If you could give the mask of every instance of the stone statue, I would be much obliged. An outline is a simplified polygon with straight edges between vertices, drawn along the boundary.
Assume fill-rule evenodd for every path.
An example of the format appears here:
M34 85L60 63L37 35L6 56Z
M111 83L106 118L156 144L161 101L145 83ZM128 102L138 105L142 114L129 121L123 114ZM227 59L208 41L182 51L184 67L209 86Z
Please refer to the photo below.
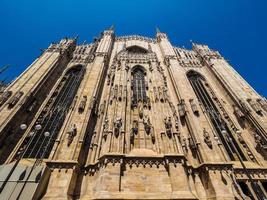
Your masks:
M143 119L144 127L145 130L147 134L149 134L151 130L151 124L150 119L148 115L145 115Z
M178 105L178 111L179 115L182 119L183 116L184 118L186 114L185 103L183 99L182 99Z
M144 113L143 104L141 103L139 103L138 109L139 107L138 111L139 109L139 116L142 120Z
M120 129L122 125L122 120L119 116L114 122L114 133L117 138L119 134L120 133Z
M86 104L87 100L87 96L83 96L78 109L80 114L81 113L84 111Z
M155 142L155 136L154 129L155 128L151 127L151 138L153 145Z
M209 148L212 148L212 144L209 133L207 132L205 128L203 130L204 143L205 142Z
M166 129L166 133L169 138L171 138L172 134L172 129L171 131L172 127L172 124L171 117L166 117L164 120L165 127Z
M68 137L67 138L68 142L67 144L69 147L72 142L74 138L77 134L77 129L76 124L73 124L72 127L71 127L69 132L68 133Z
M181 142L182 146L186 151L187 149L187 145L186 138L183 136L182 135L182 139Z
M191 107L191 108L194 114L198 115L199 113L199 111L197 105L194 100L195 99L191 99L189 100Z
M238 119L244 119L245 117L245 115L243 113L237 106L233 105L234 113Z
M108 133L109 125L109 121L107 116L106 115L105 120L103 126L103 138L106 139Z
M262 145L263 143L262 137L259 135L255 133L254 135L255 141L257 144Z

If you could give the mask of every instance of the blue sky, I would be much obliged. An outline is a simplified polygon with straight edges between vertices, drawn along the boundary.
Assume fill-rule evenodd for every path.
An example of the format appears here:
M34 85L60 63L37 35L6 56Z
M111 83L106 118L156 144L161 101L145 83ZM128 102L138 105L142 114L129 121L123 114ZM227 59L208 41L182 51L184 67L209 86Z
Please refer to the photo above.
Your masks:
M189 40L207 44L212 48L220 51L221 53L235 68L260 94L267 96L267 82L266 78L267 68L265 61L267 57L267 1L263 0L169 0L105 0L101 1L77 0L48 0L44 1L22 0L0 0L0 39L2 48L0 48L0 66L10 64L10 69L0 76L1 81L6 78L10 80L19 75L40 53L40 49L45 48L52 42L57 41L66 36L71 37L79 34L79 42L86 40L89 42L102 31L113 24L115 25L115 29L116 35L138 34L153 37L155 36L155 27L158 26L162 32L167 33L173 45L191 48Z

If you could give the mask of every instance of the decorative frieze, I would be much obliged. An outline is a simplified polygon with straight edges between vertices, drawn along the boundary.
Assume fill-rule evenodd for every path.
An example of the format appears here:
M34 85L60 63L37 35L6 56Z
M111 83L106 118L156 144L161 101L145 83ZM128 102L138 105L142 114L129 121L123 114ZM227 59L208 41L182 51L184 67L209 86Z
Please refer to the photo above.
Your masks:
M138 35L128 35L130 36L125 36L117 37L116 36L115 41L124 41L124 42L133 40L146 41L144 42L154 43L155 45L156 41L155 39L142 36Z

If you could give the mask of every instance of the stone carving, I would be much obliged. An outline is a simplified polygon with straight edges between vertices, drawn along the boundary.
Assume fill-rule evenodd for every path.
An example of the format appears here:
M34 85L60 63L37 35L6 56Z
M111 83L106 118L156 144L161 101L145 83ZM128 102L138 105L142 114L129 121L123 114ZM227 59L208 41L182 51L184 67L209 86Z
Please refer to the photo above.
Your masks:
M150 110L151 108L151 104L150 99L151 98L147 97L145 102L144 103L144 108L148 109L147 108Z
M181 99L178 105L178 111L179 115L181 118L185 117L186 113L186 109L184 100L182 99Z
M71 146L70 145L72 142L74 138L77 134L77 129L76 124L73 124L72 127L71 127L69 132L68 133L68 138L67 136L68 143L67 141L67 146Z
M163 92L161 87L158 87L158 95L161 102L164 102Z
M122 101L123 91L123 85L120 85L119 88L118 100L121 101Z
M176 116L176 112L174 104L170 101L169 100L169 105L174 116Z
M12 94L12 92L10 91L5 91L0 97L0 106L1 106L9 99Z
M103 138L106 139L108 134L109 126L109 121L107 116L106 116L104 121L103 128Z
M116 39L114 40L118 41L122 41L137 40L144 41L154 43L156 43L156 40L155 39L142 36L138 35L129 35L131 36L126 36L116 37Z
M138 107L137 106L137 102L135 101L133 95L131 98L131 109Z
M10 109L14 107L20 99L22 97L23 93L23 92L20 91L16 93L10 101L8 107Z
M137 136L138 130L138 121L136 120L134 120L133 123L130 135L130 141L133 145L134 142L134 138L136 134Z
M110 91L110 102L109 100L110 104L112 104L114 97L114 89L113 87Z
M88 63L92 61L94 58L94 49L93 45L86 45L84 44L80 46L76 46L76 48L73 55L72 60L72 62L84 63ZM71 55L68 50L67 52L70 57Z
M257 100L258 102L265 111L267 111L267 100L265 99L259 99Z
M265 142L264 141L261 136L255 133L254 134L254 138L256 143L256 147L255 147L257 151L261 153L266 160L267 158L267 146Z
M200 67L198 68L202 67L201 62L197 57L197 55L194 51L186 50L182 48L175 48L175 50L176 50L179 62L180 63L182 67L195 67L193 68Z
M121 66L122 68L121 63L121 62L122 61L118 60L117 65L117 69L118 71L121 70Z
M163 87L163 95L166 102L170 102L169 101L168 89L165 87Z
M128 72L130 68L129 65L125 65L125 70Z
M124 86L123 97L123 101L126 101L127 99L127 86Z
M238 140L241 144L245 144L245 140L243 138L241 134L241 131L239 130L234 131L236 132L238 139ZM245 146L244 147L245 149Z
M139 117L142 119L144 114L144 110L142 102L140 105L139 103L138 109L139 113Z
M187 150L187 145L186 138L183 136L182 135L181 144L183 149Z
M149 134L151 130L151 125L152 127L149 116L145 115L143 119L144 128L146 133Z
M153 72L153 67L150 61L149 64L149 68L150 72Z
M135 120L133 122L133 128L132 129L134 134L137 134L138 132L138 122L139 121Z
M59 130L64 130L63 145L55 149L50 141L47 147L52 148L44 155L49 158L56 153L58 160L44 160L51 170L50 183L40 194L40 198L50 198L61 195L70 188L74 188L69 197L91 198L132 198L141 199L154 197L158 199L174 198L193 199L238 199L244 197L237 194L233 185L234 178L247 184L251 193L256 194L252 190L248 174L256 181L264 193L263 182L267 173L266 158L261 152L255 152L255 148L250 145L252 153L243 145L250 142L248 136L254 132L258 134L251 143L264 150L267 145L265 117L257 116L247 100L248 95L261 106L262 114L266 114L263 101L267 102L250 88L241 88L242 84L248 87L239 76L235 81L229 81L237 76L224 60L203 61L205 57L194 51L176 50L167 39L162 39L160 43L142 42L136 40L115 42L117 36L108 37L102 34L92 48L73 44L74 53L70 48L70 54L74 59L65 58L66 51L62 49L62 55L49 58L51 53L42 55L37 63L44 63L39 70L48 72L48 76L39 81L40 85L34 83L42 73L32 74L26 71L21 80L14 82L7 88L13 92L1 107L1 145L9 141L15 143L1 149L0 163L10 163L4 158L19 151L33 141L32 148L36 144L35 140L44 135L39 132L33 140L32 130L18 131L21 121L34 129L36 124L41 124L44 129L46 122ZM57 68L58 76L53 75L53 60L60 62L70 61L69 66L82 64L88 70L83 81L90 80L90 85L76 84L75 80L82 81L80 74L75 74L79 70L79 66L73 66L75 77L64 73L64 66ZM139 66L145 68L146 73L144 85L137 81L134 86L142 88L136 97L131 89L131 69ZM6 106L18 90L25 93L11 110L6 110ZM248 166L247 170L235 165L239 160L235 153L235 147ZM91 66L81 62L89 52L97 56ZM194 69L202 75L196 76L187 69L181 67L201 67L200 62L209 70ZM49 93L50 87L46 87L45 78L58 79L57 83L50 83L51 88L57 88L55 92ZM245 122L233 119L234 103L239 109L238 118L245 116ZM33 97L38 99L37 105L30 114L25 111L32 103ZM62 183L73 170L79 179ZM252 112L248 114L241 106L236 98L240 98ZM33 93L39 96L26 96L26 90L32 91L30 84L38 88ZM128 50L133 46L140 46L144 51ZM14 128L15 136L10 138L9 126ZM53 137L46 138L52 141L58 137L56 132ZM249 154L255 154L257 159L253 160ZM19 89L21 85L28 86L25 90ZM210 88L214 88L217 96L213 95ZM237 128L244 132L240 137ZM75 95L79 96L75 106ZM34 62L33 71L38 68ZM89 130L80 132L82 127ZM199 143L202 151L197 151ZM215 159L206 159L213 155ZM210 127L214 127L215 135ZM28 152L24 158L30 157ZM209 88L205 81L210 82ZM158 177L156 183L154 177ZM70 160L64 159L74 157ZM135 102L131 101L131 96Z
M118 85L116 84L114 88L114 98L115 100L118 96Z
M175 127L176 131L179 131L179 123L177 118L175 121Z
M164 59L163 63L167 66L170 66L170 60L168 56L165 56Z
M207 132L205 128L203 130L204 143L205 142L209 148L212 148L212 144L209 133Z
M262 112L261 106L260 105L257 101L250 99L248 99L248 102L252 108L256 113L261 114Z
M92 97L89 104L89 109L93 109L95 105L96 100L95 97Z
M234 113L238 120L239 119L244 119L245 117L245 115L243 113L237 106L233 105Z
M145 80L145 87L147 91L148 89L148 82L149 81Z
M242 136L241 131L237 129L236 131L235 129L236 135L237 133L238 140L243 147L247 152L247 154L252 161L255 161L255 158L249 147L247 145L243 137Z
M108 85L112 84L113 80L114 80L115 72L116 67L113 65L112 64L111 69L107 76L107 83Z
M194 100L195 99L191 99L189 100L191 107L191 108L194 114L197 115L199 114L199 111L197 105Z
M133 144L134 144L134 139L135 135L133 129L133 127L130 134L130 143Z
M256 144L263 145L264 143L261 136L255 133L254 132L254 137Z
M171 117L166 117L164 120L165 127L166 129L166 133L169 138L173 137L172 136L172 122Z
M155 102L158 102L159 98L157 90L157 89L154 85L153 90L154 94Z
M105 110L106 104L106 100L104 100L103 103L100 104L98 113L102 115L103 115Z
M235 125L235 124L224 108L224 107L221 103L218 98L214 98L215 100L215 101L222 112L224 118L233 131L235 131L238 137L238 141L242 144L243 148L247 151L247 155L251 158L252 161L255 161L255 157L241 135L241 133ZM233 105L235 114L236 115L238 119L244 119L245 117L243 113L238 108ZM250 112L246 102L244 102L240 101L240 103L245 112ZM215 94L212 90L210 86L209 88L210 92L215 96ZM222 116L219 116L221 123L223 122ZM225 125L223 123L222 126L222 130L225 129Z
M96 141L96 130L94 130L93 133L90 145L90 149L91 149L95 148L93 147L96 146L95 139Z
M192 150L198 149L197 148L197 147L192 137L190 137L188 138L189 146Z
M99 113L100 108L99 110L99 102L95 100L93 110L92 109L93 114L99 116L98 111Z
M78 109L79 113L82 113L84 111L86 104L87 100L87 96L85 96L87 95L83 96Z
M155 136L154 129L155 128L151 127L151 138L153 145L155 142Z
M247 113L251 112L251 110L245 101L241 100L239 100L239 102L241 106L245 113Z
M116 120L115 118L114 125L114 131L115 137L118 137L120 132L120 129L122 125L122 120L119 116Z

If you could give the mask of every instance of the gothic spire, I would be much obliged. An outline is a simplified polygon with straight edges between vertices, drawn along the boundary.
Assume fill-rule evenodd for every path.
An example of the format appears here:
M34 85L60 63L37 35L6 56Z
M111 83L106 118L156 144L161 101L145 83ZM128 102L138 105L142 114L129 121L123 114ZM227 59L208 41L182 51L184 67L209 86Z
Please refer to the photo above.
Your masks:
M112 24L110 28L109 29L110 31L114 31L115 28L113 24Z
M78 40L79 36L78 34L77 34L74 39L76 42Z
M156 33L161 33L160 29L157 27L156 28Z

